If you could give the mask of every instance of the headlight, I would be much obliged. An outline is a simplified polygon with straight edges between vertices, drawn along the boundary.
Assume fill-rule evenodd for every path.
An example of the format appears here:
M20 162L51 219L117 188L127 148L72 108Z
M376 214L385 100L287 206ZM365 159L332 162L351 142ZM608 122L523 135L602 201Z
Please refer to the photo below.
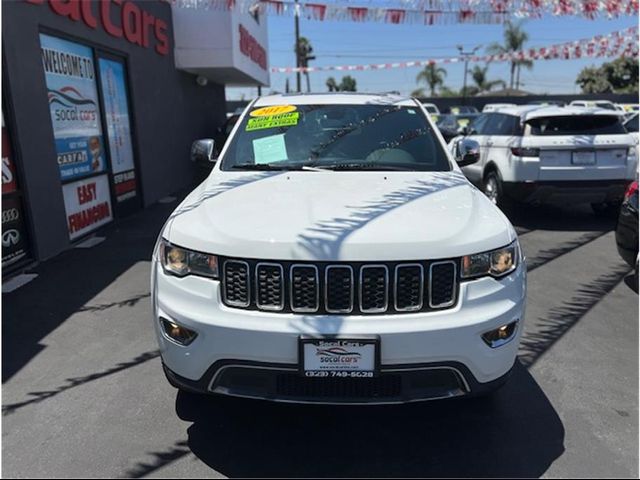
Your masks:
M177 276L182 277L190 274L212 278L218 278L218 260L216 256L189 250L172 245L163 239L160 245L160 260L165 272Z
M518 240L505 247L492 251L476 254L464 256L462 259L462 278L472 278L489 275L495 277L500 277L512 272L517 268L520 254Z

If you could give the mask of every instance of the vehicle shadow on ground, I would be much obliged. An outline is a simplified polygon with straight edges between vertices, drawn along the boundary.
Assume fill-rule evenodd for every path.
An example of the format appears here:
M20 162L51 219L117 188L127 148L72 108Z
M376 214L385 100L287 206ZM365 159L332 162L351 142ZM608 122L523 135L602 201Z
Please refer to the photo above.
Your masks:
M564 427L556 411L528 371L518 361L512 376L506 386L492 397L428 402L397 406L342 407L281 404L230 398L201 396L178 393L175 410L181 419L193 423L188 429L188 447L199 459L219 473L233 477L539 477L564 451ZM175 456L157 455L155 464L137 465L136 476L146 475L175 460Z
M536 206L525 204L518 204L505 210L505 213L513 225L517 228L526 230L575 231L607 232L615 229L616 218L612 216L600 216L595 214L588 205L577 205L570 208L564 208L559 206L545 205Z

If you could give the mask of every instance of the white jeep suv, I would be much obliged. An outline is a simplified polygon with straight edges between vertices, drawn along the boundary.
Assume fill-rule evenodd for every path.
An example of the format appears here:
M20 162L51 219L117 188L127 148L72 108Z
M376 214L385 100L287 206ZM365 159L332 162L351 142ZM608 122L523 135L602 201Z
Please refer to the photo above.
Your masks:
M481 116L467 128L467 138L477 141L480 146L480 162L462 168L468 179L480 187L495 204L503 206L514 200L532 203L590 203L597 213L620 205L626 187L635 177L637 165L637 152L634 139L628 134L615 111L577 107L535 106L507 107ZM452 142L459 141L457 136Z
M252 102L236 124L209 177L180 204L163 227L154 250L151 277L153 321L168 382L182 390L291 402L334 403L395 403L487 393L502 385L513 367L524 322L526 279L524 260L513 227L499 209L465 179L424 108L414 99L383 95L345 94L271 95ZM458 164L477 161L477 143L465 139L457 144ZM213 140L195 141L191 156L212 160Z

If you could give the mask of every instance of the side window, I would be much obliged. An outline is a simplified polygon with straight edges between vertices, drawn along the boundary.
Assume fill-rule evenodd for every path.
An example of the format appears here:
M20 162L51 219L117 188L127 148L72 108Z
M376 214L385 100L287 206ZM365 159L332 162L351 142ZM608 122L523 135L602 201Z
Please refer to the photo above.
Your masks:
M520 135L520 123L518 117L510 115L498 113L492 113L486 127L487 135L499 135L503 136Z
M477 117L470 126L470 129L474 134L481 135L485 134L485 128L487 123L488 115L484 114Z
M485 135L498 135L500 119L501 115L494 113L489 113L487 120L482 133Z

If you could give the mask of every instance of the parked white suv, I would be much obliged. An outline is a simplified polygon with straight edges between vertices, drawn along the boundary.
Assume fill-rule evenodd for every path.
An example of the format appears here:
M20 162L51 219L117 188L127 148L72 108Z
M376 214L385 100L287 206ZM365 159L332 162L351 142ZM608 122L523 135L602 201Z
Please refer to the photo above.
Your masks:
M153 254L151 281L153 321L168 382L183 390L292 402L341 403L393 403L487 393L501 385L513 367L524 322L526 269L515 231L503 213L465 179L423 107L415 100L390 95L336 94L267 96L251 103L234 128L209 177L180 204L163 227ZM477 144L466 139L458 143L458 163L477 162ZM211 160L213 140L196 141L191 155Z
M496 112L481 115L467 130L467 137L480 143L481 161L463 168L466 177L480 187L495 204L503 206L513 200L534 203L590 203L598 213L619 204L627 184L634 179L637 166L637 153L634 140L627 133L615 111L580 107L523 106L501 109Z

